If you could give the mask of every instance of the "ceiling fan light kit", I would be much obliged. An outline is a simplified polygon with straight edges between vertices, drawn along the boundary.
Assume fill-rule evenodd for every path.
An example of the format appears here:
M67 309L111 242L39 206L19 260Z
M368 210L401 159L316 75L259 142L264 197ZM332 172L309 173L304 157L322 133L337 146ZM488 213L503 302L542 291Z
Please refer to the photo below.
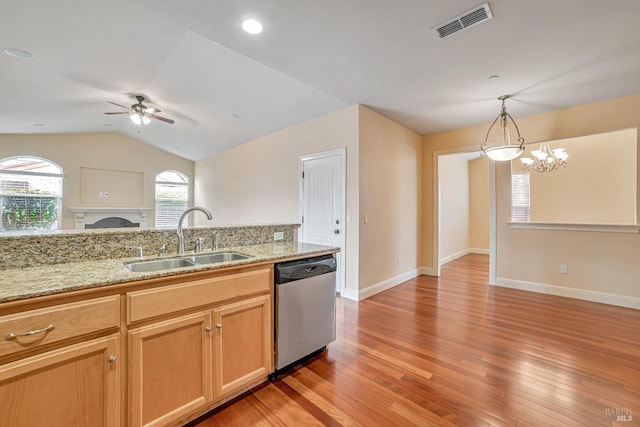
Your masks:
M485 140L481 147L483 154L496 161L510 161L515 159L521 155L525 149L524 144L524 139L520 134L518 127L511 115L506 111L505 102L509 95L503 95L498 98L502 103L501 111L491 125L486 135ZM491 132L497 122L500 122L501 138L502 145L497 145L490 147L488 143ZM511 143L510 121L517 134L517 145Z
M148 107L143 104L145 97L141 95L137 95L135 99L139 102L130 106L132 107L126 107L120 104L108 101L109 103L129 110L124 112L111 112L103 113L108 115L123 114L129 114L130 120L136 125L146 125L150 123L152 118L158 120L171 124L175 121L155 114L162 111L154 107Z

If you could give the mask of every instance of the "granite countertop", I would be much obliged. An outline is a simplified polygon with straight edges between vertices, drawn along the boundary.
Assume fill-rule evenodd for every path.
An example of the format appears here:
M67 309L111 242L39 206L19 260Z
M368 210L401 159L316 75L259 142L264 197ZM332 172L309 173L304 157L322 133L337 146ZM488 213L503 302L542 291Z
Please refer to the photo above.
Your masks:
M338 248L299 242L285 242L246 246L221 248L218 252L236 252L249 255L248 259L205 265L192 266L152 272L131 272L124 267L126 263L138 261L158 259L157 257L114 259L78 262L24 268L8 269L3 271L0 277L0 303L72 291L106 286L140 280L177 275L198 271L213 270L233 266L249 265L254 263L300 257L338 251ZM178 256L170 255L162 258L174 258ZM212 253L204 250L203 254Z

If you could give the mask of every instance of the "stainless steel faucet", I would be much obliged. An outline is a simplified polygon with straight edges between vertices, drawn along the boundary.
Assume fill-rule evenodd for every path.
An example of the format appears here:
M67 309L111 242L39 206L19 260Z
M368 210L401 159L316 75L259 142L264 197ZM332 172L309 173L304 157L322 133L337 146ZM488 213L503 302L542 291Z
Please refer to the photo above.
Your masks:
M202 207L195 206L187 209L182 213L178 222L177 232L178 238L178 254L183 256L184 252L184 238L182 226L184 218L191 212L196 211L201 211L206 215L208 220L212 220L212 215L210 211Z

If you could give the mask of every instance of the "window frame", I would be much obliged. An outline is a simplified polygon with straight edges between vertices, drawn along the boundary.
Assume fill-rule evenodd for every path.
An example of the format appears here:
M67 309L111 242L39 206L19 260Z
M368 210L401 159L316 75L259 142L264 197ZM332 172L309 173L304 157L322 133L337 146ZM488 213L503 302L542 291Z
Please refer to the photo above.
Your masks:
M191 186L189 178L186 174L180 171L171 169L161 171L155 175L154 184L154 226L158 229L167 229L176 228L179 217L188 207L190 200ZM186 200L180 200L182 202L178 209L172 209L167 211L159 209L159 201L166 201L179 200L170 198L158 199L158 187L162 185L166 186L181 187L185 189ZM169 173L175 174L180 177L183 181L176 181L166 180L158 181L161 176ZM185 218L183 225L187 227L189 218ZM165 218L160 218L159 213L164 214ZM166 218L171 219L170 223Z
M36 179L29 179L25 178L25 183L32 184L36 183L38 178L52 178L57 181L51 184L57 189L52 193L40 193L36 192L5 193L4 185L0 185L0 214L2 221L0 228L0 233L27 233L31 231L36 232L40 230L60 230L62 227L62 211L64 200L64 169L58 164L46 158L30 155L16 155L0 159L0 165L12 160L23 160L32 161L35 163L44 163L50 167L57 169L57 172L39 172L27 170L16 170L6 169L2 166L0 166L0 182L11 181L3 177L14 176L20 176L36 178ZM20 226L9 227L5 226L5 209L5 197L11 197L24 198L23 202L27 208L23 208L23 212L22 217L26 219L26 222L22 222ZM49 198L55 199L55 206L53 214L48 207L44 213L40 208L40 213L37 217L40 221L40 226L31 222L31 218L34 218L31 212L29 212L27 200L38 198L42 199ZM48 226L42 226L44 220ZM15 217L13 221L18 221Z

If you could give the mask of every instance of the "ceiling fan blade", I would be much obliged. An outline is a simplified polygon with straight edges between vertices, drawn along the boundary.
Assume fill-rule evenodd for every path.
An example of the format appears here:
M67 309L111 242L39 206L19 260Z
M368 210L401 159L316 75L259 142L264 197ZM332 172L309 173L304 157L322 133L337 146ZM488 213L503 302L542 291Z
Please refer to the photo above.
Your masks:
M159 116L155 115L156 114L151 114L150 116L151 118L166 122L166 123L173 124L174 122L174 120L173 120Z
M130 114L127 112L106 112L104 114L109 115L126 114Z
M120 104L114 103L115 102L106 101L109 103L123 108L128 109L130 108L128 107L126 107Z

